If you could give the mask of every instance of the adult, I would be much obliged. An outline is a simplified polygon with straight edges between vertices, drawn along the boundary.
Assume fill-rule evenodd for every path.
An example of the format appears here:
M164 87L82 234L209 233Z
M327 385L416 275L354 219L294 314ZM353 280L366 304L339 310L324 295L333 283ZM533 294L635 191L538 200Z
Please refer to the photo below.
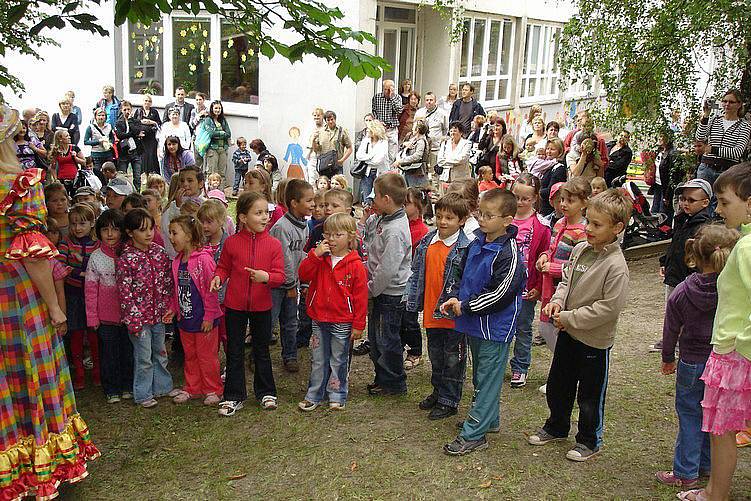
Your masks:
M564 140L564 147L567 154L570 150L571 144L575 136L582 128L584 122L590 123L592 119L587 109L583 109L577 112L575 120L575 128L567 134ZM609 162L608 149L604 139L600 134L595 133L597 140L597 149L599 152L603 168ZM594 122L591 122L593 132L594 130Z
M16 150L16 155L23 169L26 170L34 168L38 168L42 169L46 168L46 162L41 161L47 156L47 152L44 148L43 144L36 138L30 136L28 127L25 121L21 120L19 124L17 131L14 137Z
M329 152L334 151L335 162L333 168L319 172L320 175L325 175L330 178L337 174L342 174L344 162L352 155L353 149L353 144L346 129L337 125L337 118L335 112L329 110L324 113L325 127L317 130L314 134L312 146L319 159L323 158Z
M38 111L30 122L31 130L34 136L44 144L46 150L49 151L52 145L53 139L53 133L49 127L50 120L49 119L49 115L44 111Z
M313 148L313 143L314 137L319 131L325 127L323 115L324 115L324 110L319 107L315 107L312 114L313 122L313 131L308 135L307 150L308 148L307 159L307 166L306 179L310 184L314 184L319 177L317 169L317 155Z
M69 134L66 130L62 129L55 132L52 146L48 155L50 167L49 168L57 180L63 184L66 188L71 199L75 191L74 185L79 168L85 166L86 162L80 148L76 145L71 144Z
M372 112L375 118L383 124L387 133L388 143L389 157L392 162L395 159L398 152L398 135L399 117L403 109L403 105L400 96L395 92L393 80L384 80L382 86L382 92L375 95L372 99Z
M469 158L471 151L471 144L464 136L463 124L457 121L451 123L449 127L449 138L443 142L439 151L437 164L442 171L439 177L441 184L441 191L445 192L448 186L451 182L470 178L471 174L469 163Z
M430 142L431 156L430 166L434 166L437 158L437 152L442 142L448 134L448 125L447 114L438 105L436 97L433 92L427 92L424 99L425 106L417 110L415 114L415 120L420 120L424 121L428 128L428 138Z
M185 88L182 86L177 86L174 93L175 101L169 103L165 108L162 119L162 122L167 122L170 118L169 114L171 109L177 109L179 112L179 120L187 124L189 122L194 106L185 100L186 94Z
M134 114L135 119L139 121L145 132L141 142L142 142L143 151L141 157L141 165L142 169L145 174L160 174L160 166L157 153L158 143L157 135L160 129L161 121L158 111L153 106L151 95L144 95L142 108L137 109Z
M231 130L223 112L223 104L218 100L214 100L209 107L210 112L208 117L205 118L200 122L200 126L205 128L211 132L211 140L207 150L204 155L204 167L207 174L219 173L222 177L222 189L226 188L227 153L231 136Z
M83 116L80 107L75 105L75 91L70 90L65 93L65 97L70 101L71 107L71 111L77 118L77 125L82 125Z
M570 144L570 148L566 156L566 162L570 171L571 177L582 176L591 181L595 177L604 177L605 166L609 160L607 152L607 148L601 136L597 135L594 131L595 126L590 114L584 114L579 123L580 127L573 136Z
M486 132L478 146L480 153L477 164L477 169L483 166L490 166L495 172L496 158L501 149L502 140L507 132L505 121L499 115L495 115L489 118Z
M99 176L101 173L101 168L104 163L114 159L114 148L115 138L112 126L106 120L107 114L103 107L94 111L94 120L87 128L84 135L84 145L90 146L91 150L91 155L95 173Z
M458 86L454 83L450 83L448 87L448 91L446 96L439 99L437 105L446 116L447 118L450 114L454 103L458 98Z
M680 133L683 129L681 118L682 113L680 108L674 108L671 113L671 119L669 127L673 133Z
M158 140L157 154L160 161L164 154L164 143L166 138L172 136L178 137L183 148L187 150L191 148L192 138L188 124L180 121L180 115L179 110L172 108L169 112L170 120L162 124L158 135L159 142Z
M429 141L427 137L428 129L427 125L422 121L419 120L414 122L412 134L403 142L397 159L393 162L392 167L400 170L404 177L408 187L419 187L424 188L429 186L429 182L427 174L427 162L430 149Z
M80 132L78 118L72 111L72 104L67 98L63 98L58 103L60 111L59 113L54 113L52 116L51 126L53 130L64 129L68 131L71 139L71 143L77 145L80 140Z
M363 118L364 126L363 128L355 133L354 150L357 153L362 142L367 136L367 130L368 123L374 120L372 113L366 113ZM353 198L354 202L361 202L360 191L360 177L352 177L353 182L352 187Z
M256 162L263 163L267 157L271 156L271 154L268 150L264 142L259 138L255 138L249 143L248 148L255 153L256 157Z
M131 103L127 101L122 101L121 106L121 117L118 121L115 128L116 133L120 141L120 147L117 167L118 171L126 174L129 166L132 168L133 184L136 192L140 193L142 168L141 157L143 150L142 141L146 134L146 128L140 121L133 116L133 108Z
M412 81L410 79L406 79L401 82L399 89L399 94L402 101L402 105L405 106L409 103L410 96L413 91L412 85Z
M540 149L544 150L547 137L544 119L540 114L531 121L532 132L527 135L524 140L523 147L526 147L528 140L535 144L534 151Z
M652 212L665 214L667 218L666 224L671 225L674 214L674 198L675 190L682 181L684 176L681 166L680 155L673 143L673 132L669 129L659 132L659 143L655 160L656 169L655 174L655 183L650 189L653 195Z
M388 171L390 167L390 164L388 151L390 147L386 129L380 121L373 120L367 123L367 131L366 136L361 143L356 154L356 161L365 163L367 167L363 177L360 182L360 191L361 199L365 204L369 204L372 200L373 185L376 177Z
M197 165L191 151L183 149L179 139L173 135L165 139L165 146L164 155L161 162L161 174L169 184L173 175L185 167Z
M63 342L66 318L55 291L50 260L58 253L44 235L46 210L42 187L43 171L39 169L22 170L16 157L13 138L19 125L18 112L0 104L0 253L0 323L3 327L0 339L0 353L3 361L0 367L0 412L3 418L0 434L0 457L5 458L1 493L10 499L19 499L31 496L48 499L57 496L59 483L79 481L86 476L86 462L99 456L99 452L91 441L87 425L78 413Z
M474 117L481 115L485 115L485 111L478 101L474 97L475 87L470 83L464 83L461 88L462 98L454 102L449 116L449 123L458 122L462 124L463 136L465 139L469 135Z
M399 121L398 136L400 144L403 143L407 136L412 133L415 117L421 98L421 96L415 91L409 93L409 98L406 104L404 105L399 117Z
M93 110L100 108L104 108L107 114L107 122L114 128L119 117L121 100L114 95L114 87L110 85L105 85L102 90L103 96L94 107Z
M191 133L195 135L196 130L200 121L209 115L209 110L206 104L207 95L199 91L195 96L195 106L190 113L190 118L188 123ZM193 152L196 163L200 168L203 164L203 157L199 154L194 139L193 144Z
M619 136L618 140L609 148L609 161L606 168L604 177L608 187L611 187L614 179L626 175L628 167L632 161L633 153L629 145L630 137L629 131L623 130Z
M531 106L525 121L524 121L519 130L518 142L522 149L527 138L533 131L532 123L538 116L541 117L543 116L543 109L539 104L535 104Z

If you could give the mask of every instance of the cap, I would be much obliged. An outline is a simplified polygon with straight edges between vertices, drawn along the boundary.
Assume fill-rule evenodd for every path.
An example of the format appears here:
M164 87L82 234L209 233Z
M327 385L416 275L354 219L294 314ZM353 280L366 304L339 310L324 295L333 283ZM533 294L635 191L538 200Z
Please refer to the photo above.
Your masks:
M680 184L676 187L675 192L679 194L686 188L697 188L703 190L707 195L707 197L711 199L713 195L713 191L711 186L709 182L703 179L696 178Z
M549 198L551 201L565 183L563 182L558 182L553 185L550 190Z
M221 201L225 206L229 206L225 195L223 191L216 189L212 190L211 190L207 193L207 197L210 199L215 199Z
M83 196L96 196L96 192L95 191L92 187L88 186L82 186L75 191L74 198L76 197Z
M118 177L116 177L111 179L108 183L106 188L110 189L119 195L123 196L127 196L133 193L133 188L129 182L125 179Z

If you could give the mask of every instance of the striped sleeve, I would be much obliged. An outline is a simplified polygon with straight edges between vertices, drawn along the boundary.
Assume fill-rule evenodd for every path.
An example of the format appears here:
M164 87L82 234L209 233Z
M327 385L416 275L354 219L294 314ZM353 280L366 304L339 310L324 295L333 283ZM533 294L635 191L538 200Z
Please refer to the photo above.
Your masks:
M511 239L508 246L494 258L492 265L492 275L488 283L480 294L474 295L462 303L462 313L467 314L473 314L477 315L497 312L502 310L510 304L518 294L522 292L526 282L526 272L523 260L519 254L515 240Z

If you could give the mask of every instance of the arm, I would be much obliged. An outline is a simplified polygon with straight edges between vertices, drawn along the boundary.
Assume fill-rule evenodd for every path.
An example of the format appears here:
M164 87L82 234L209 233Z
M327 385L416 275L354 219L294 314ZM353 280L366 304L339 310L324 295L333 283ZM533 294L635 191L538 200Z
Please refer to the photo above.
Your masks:
M696 140L703 142L707 142L709 138L710 127L709 126L709 119L705 117L702 117L697 125L696 136L695 135Z
M300 281L310 283L314 281L320 266L323 264L323 260L316 255L314 249L309 251L307 256L301 263L298 273Z
M713 155L728 159L740 159L746 151L749 143L749 137L751 133L751 129L747 122L742 122L738 128L738 136L734 147L723 147L711 146L711 152Z
M279 224L275 224L268 233L280 242L282 249L289 249L291 238L287 231ZM285 277L291 277L295 276L295 272L293 259L290 253L284 253L284 271ZM280 284L284 286L284 283Z
M461 303L462 314L472 314L477 315L488 314L500 311L509 305L523 290L525 282L525 273L524 264L514 241L510 239L508 249L504 249L503 253L495 258L492 269L492 276L480 294L474 294Z
M65 315L58 301L58 297L56 292L49 260L44 258L26 258L21 261L29 276L32 282L39 292L43 300L48 306L51 323L57 327L66 321Z
M391 101L392 109L395 115L399 116L403 110L403 106L401 96L397 94L391 98Z
M338 161L338 165L343 165L346 160L352 155L353 150L353 146L350 138L348 133L343 129L342 139L341 143L345 148L343 155Z
M282 285L286 279L285 270L285 260L282 253L281 244L278 244L272 252L271 268L270 270L266 270L269 276L268 286L271 288L276 288Z
M379 296L387 287L389 282L398 269L405 253L411 253L411 242L404 242L398 235L392 235L386 238L384 249L383 257L377 268L372 271L372 275L368 284L368 288L371 296Z
M202 283L201 286L202 298L204 305L204 316L203 321L208 321L212 322L223 315L219 303L218 293L210 291L210 284L216 268L216 264L211 256L202 254L201 259L202 273L200 279ZM178 295L175 293L170 297L174 298Z
M672 294L667 302L666 307L663 331L662 363L671 363L675 361L675 351L679 336L683 328L683 324L677 302L677 294Z
M397 161L399 166L408 165L422 160L425 148L425 141L420 138L415 143L415 147L413 153L410 155L405 156L401 158Z
M92 138L92 130L90 125L86 130L84 136L84 144L90 146L99 146L101 143L101 141L97 139Z
M355 271L352 289L353 307L353 321L352 326L353 330L364 330L366 323L368 301L367 272L363 264L358 264Z
M628 286L629 276L627 271L612 277L608 276L603 288L603 298L596 301L590 305L581 307L568 311L560 311L560 320L563 325L578 330L588 330L616 320L624 308L628 298Z

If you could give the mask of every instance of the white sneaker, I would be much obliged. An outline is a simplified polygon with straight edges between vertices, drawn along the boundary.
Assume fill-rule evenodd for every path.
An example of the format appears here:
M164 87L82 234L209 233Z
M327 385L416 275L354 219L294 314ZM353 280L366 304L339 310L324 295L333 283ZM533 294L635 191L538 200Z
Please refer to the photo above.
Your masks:
M523 373L513 372L510 384L511 388L520 388L526 385L527 374Z
M546 395L547 384L544 384L538 388L538 390L541 394Z
M228 417L233 416L236 412L244 407L244 403L241 401L224 401L220 403L218 412L220 415Z

